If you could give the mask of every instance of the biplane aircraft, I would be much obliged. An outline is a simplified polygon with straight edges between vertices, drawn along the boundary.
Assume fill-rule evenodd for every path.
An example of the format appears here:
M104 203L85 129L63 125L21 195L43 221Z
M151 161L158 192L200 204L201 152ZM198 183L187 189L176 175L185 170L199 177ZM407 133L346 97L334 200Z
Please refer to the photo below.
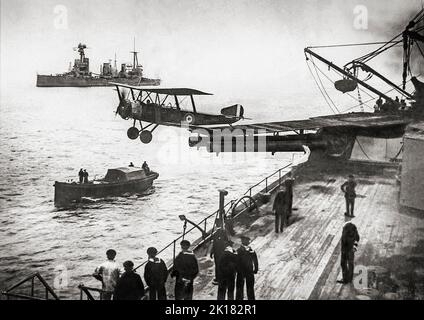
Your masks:
M127 137L133 140L139 138L143 143L147 144L151 142L153 131L160 125L181 127L184 123L188 129L205 125L232 124L244 118L244 110L242 106L237 104L227 107L221 109L221 114L212 114L202 113L197 111L194 97L212 95L198 90L186 88L151 88L134 86L117 83L113 83L116 87L119 99L119 104L115 112L126 120L133 119L133 125L127 130ZM191 110L186 110L188 109L184 106L188 104ZM142 122L149 123L144 127ZM138 121L140 129L136 127ZM125 92L126 88L130 92Z

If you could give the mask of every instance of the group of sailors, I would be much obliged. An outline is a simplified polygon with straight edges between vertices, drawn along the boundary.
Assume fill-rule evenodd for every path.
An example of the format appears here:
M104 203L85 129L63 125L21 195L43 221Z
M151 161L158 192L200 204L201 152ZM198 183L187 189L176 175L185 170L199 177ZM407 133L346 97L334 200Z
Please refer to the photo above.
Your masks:
M89 176L88 172L84 169L81 168L78 174L79 178L79 182L80 184L85 183L89 183L88 176L89 178Z
M218 229L215 234L210 255L215 261L216 273L214 283L218 285L217 300L225 300L226 296L228 300L244 300L244 289L246 285L247 299L255 300L254 287L254 276L258 270L258 260L255 252L249 245L251 240L247 237L241 237L241 245L237 250L233 250L233 242L227 238L225 231ZM141 300L145 295L145 287L140 275L135 272L133 261L127 261L123 262L123 271L115 260L116 250L110 249L106 252L107 260L95 269L93 276L102 283L102 289L101 300ZM175 300L193 300L194 281L199 273L198 261L195 255L190 249L191 244L187 239L180 242L181 251L175 258L170 276L175 279ZM149 289L149 300L167 300L166 284L169 272L165 262L157 256L158 250L151 246L147 251L148 260L144 269L144 280ZM236 288L236 296L233 295Z
M146 175L150 174L150 169L146 161L144 161L142 165L142 169L145 171ZM134 167L136 166L132 163L134 162L130 162L129 167Z
M381 112L394 112L400 110L407 110L408 108L405 99L398 100L400 98L396 96L395 100L389 101L384 101L382 97L379 97L379 98L374 106L374 110L376 113Z
M255 275L258 271L258 260L256 252L250 246L250 238L245 236L241 236L241 245L236 251L233 247L233 242L227 238L225 231L219 229L215 234L210 257L214 259L215 265L215 278L213 284L218 285L217 300L244 300L244 288L246 287L247 300L255 300L254 284L255 282ZM235 288L236 291L234 296Z
M95 269L93 276L102 282L102 291L101 300L108 300L141 300L145 295L145 289L144 284L140 276L134 271L134 264L131 260L123 262L124 272L122 272L120 267L115 261L116 251L110 248L106 253L108 260ZM181 248L181 252L176 256L171 277L176 277L175 286L175 300L192 300L193 294L193 283L199 272L198 262L196 257L193 252L189 250L191 245L189 241L185 240L180 242ZM156 248L152 247L147 249L148 260L144 269L144 278L145 282L149 288L149 300L167 300L166 283L168 276L168 269L164 261L156 256L158 252Z

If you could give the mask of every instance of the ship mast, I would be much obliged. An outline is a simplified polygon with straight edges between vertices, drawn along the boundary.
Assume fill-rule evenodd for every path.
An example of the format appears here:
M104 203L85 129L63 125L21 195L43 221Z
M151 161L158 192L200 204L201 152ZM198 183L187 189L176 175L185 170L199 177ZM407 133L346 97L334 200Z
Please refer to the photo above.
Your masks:
M132 52L130 53L133 53L133 70L137 70L135 69L137 68L139 64L138 63L138 53L135 48L136 47L136 43L135 43L136 41L134 36L134 48Z

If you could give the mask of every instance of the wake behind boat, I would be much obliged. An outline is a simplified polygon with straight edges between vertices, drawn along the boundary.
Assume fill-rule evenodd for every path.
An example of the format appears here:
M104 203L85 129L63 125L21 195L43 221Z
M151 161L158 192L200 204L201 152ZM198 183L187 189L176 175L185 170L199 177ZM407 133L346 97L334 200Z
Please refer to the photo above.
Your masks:
M101 198L109 196L118 196L127 193L139 193L149 189L152 185L154 180L158 178L159 174L150 170L137 167L120 167L118 168L108 169L106 176L101 179L96 179L90 182L83 183L71 182L62 182L56 181L54 185L55 189L54 204L58 206L69 204L75 202L80 202L82 198L88 197L91 198Z

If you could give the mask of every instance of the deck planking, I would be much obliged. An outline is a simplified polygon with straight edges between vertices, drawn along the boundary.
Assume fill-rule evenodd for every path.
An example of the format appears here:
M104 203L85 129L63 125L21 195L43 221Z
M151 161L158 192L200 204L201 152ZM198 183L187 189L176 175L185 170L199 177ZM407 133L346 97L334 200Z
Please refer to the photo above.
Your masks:
M267 204L262 206L258 215L250 219L249 223L239 223L235 225L237 236L233 238L236 248L240 242L238 236L246 235L252 238L252 247L256 250L259 260L259 271L256 277L255 291L257 299L266 300L295 299L376 299L391 297L406 298L405 287L412 285L404 280L413 274L417 277L424 277L424 273L419 266L424 264L409 263L405 272L400 271L405 263L393 270L389 270L394 258L407 259L412 256L424 260L424 214L418 213L402 212L398 206L399 187L393 176L357 174L358 187L354 222L357 226L361 239L356 258L356 264L370 268L372 275L375 269L383 284L378 287L356 288L352 285L340 285L336 280L341 278L340 261L340 239L343 226L348 219L344 216L345 208L344 198L340 188L346 177L346 172L330 174L305 170L297 178L293 205L295 209L289 225L282 234L275 234L274 229L274 217L271 211L273 199ZM216 299L217 286L212 284L214 272L213 262L205 252L198 256L201 272L195 282L195 299ZM389 272L391 278L401 277L394 293L384 285L385 277ZM422 288L415 288L415 297L421 297Z

